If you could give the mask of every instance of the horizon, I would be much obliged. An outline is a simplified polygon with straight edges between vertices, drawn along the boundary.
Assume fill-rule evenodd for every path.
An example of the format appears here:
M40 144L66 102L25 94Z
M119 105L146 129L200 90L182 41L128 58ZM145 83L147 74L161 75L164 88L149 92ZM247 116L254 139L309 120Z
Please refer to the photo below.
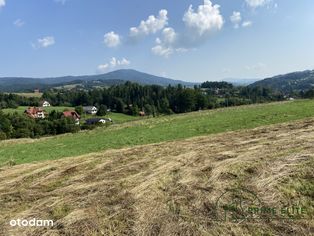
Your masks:
M0 24L3 34L0 50L4 56L0 60L0 77L19 77L46 78L103 74L120 69L132 69L156 76L191 82L212 81L219 81L227 79L262 79L297 71L311 70L314 66L314 48L310 46L314 38L314 18L313 13L314 3L303 1L296 4L282 0L237 0L231 3L226 0L182 0L177 5L164 0L147 3L140 0L131 1L105 2L96 0L92 3L79 0L53 0L20 2L16 0L1 0L0 5Z
M179 79L175 79L170 77L166 77L159 75L150 74L149 72L135 70L137 69L128 68L126 69L119 69L102 73L94 74L71 75L52 76L42 77L38 77L18 76L10 76L0 77L0 79L3 78L28 78L41 80L52 78L72 77L76 77L91 76L103 75L114 72L121 71L134 71L140 73L147 74L152 76L161 77L167 79L174 80L178 80L183 82L192 83L202 83L207 81L212 82L218 82L222 81L229 82L235 82L240 81L244 82L246 79L248 82L253 81L259 81L274 77L293 73L297 73L307 71L313 71L314 69L307 69L300 71L292 71L278 74L263 78L243 78L229 77L217 79L210 79L202 81L190 81Z

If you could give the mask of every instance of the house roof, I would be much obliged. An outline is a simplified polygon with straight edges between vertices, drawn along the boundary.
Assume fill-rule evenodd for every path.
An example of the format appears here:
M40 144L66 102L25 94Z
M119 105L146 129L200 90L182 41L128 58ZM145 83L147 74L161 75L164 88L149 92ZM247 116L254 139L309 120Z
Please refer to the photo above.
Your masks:
M89 118L91 119L87 119L86 122L88 124L92 124L100 122L102 120L108 121L107 120L109 119L103 118Z
M84 106L83 109L85 110L87 110L98 109L94 106Z
M64 111L63 114L65 117L75 118L80 119L80 115L75 111Z
M32 118L36 118L37 114L43 112L44 112L44 110L40 108L36 107L30 107L26 110L25 111L25 112L28 116Z
M40 108L36 107L29 107L25 112L29 114L37 114L39 112L43 112L44 110Z

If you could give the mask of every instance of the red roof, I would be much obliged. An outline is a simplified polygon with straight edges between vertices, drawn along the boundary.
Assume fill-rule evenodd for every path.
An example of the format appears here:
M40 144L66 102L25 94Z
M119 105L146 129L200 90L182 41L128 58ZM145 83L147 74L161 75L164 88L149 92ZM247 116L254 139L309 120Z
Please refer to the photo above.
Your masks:
M73 111L64 111L63 114L65 117L68 117L76 119L80 119L80 116L77 112Z
M33 118L36 118L39 112L40 113L44 111L44 110L40 108L36 107L29 107L26 111L25 109L25 113L29 116Z

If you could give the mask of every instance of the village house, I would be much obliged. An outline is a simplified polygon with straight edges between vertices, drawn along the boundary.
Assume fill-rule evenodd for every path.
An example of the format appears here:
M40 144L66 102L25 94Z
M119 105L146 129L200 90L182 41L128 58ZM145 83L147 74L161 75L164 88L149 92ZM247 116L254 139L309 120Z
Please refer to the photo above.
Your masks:
M80 123L80 115L75 111L64 111L63 114L64 117L72 118L74 120L76 125L79 125Z
M29 107L24 113L28 116L35 119L44 119L45 117L45 113L43 109L42 108L34 107Z
M87 119L86 122L87 125L104 124L108 123L106 122L111 122L113 121L109 118L90 118L92 119Z
M94 106L84 106L83 109L84 113L88 114L92 114L93 115L97 114L98 109Z
M50 107L51 106L49 102L47 101L42 101L41 103L40 101L40 106L43 107Z

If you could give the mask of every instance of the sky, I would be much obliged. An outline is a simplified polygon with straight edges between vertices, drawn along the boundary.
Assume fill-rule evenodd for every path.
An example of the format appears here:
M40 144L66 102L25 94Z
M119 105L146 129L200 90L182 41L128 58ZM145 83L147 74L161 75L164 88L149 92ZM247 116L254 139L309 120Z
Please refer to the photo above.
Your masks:
M314 0L308 0L170 0L26 0L0 0L0 77L52 77L70 75L100 74L119 69L134 69L159 76L195 82L233 78L259 79L295 71L314 69Z

